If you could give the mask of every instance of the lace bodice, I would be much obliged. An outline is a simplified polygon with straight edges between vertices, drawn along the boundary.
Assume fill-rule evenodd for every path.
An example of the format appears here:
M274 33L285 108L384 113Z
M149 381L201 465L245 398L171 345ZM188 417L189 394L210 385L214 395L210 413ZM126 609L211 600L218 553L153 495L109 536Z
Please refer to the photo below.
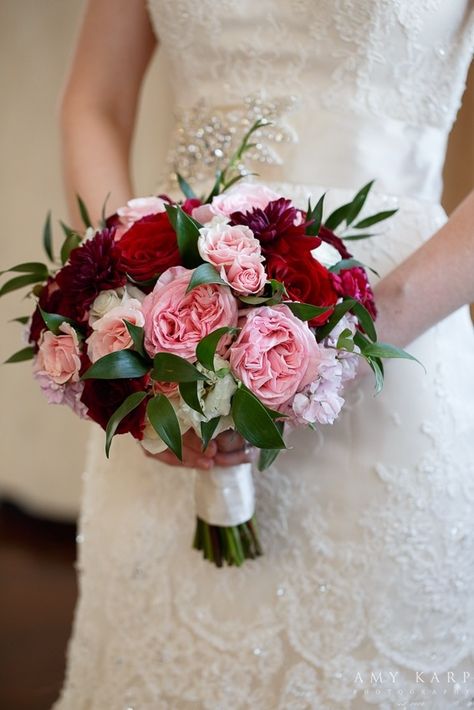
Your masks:
M191 175L184 161L203 140L194 133L217 113L223 135L232 123L232 117L223 119L218 110L240 110L245 99L256 95L282 102L281 112L298 140L298 146L285 146L288 130L276 131L270 143L281 143L277 151L285 167L266 169L265 178L348 187L377 176L381 188L393 193L438 200L441 188L441 171L447 135L457 112L474 43L474 4L469 0L265 0L201 0L198 4L189 0L148 0L157 35L168 57L179 125L176 141L178 150L174 157L180 170ZM289 105L294 96L293 110L288 113Z

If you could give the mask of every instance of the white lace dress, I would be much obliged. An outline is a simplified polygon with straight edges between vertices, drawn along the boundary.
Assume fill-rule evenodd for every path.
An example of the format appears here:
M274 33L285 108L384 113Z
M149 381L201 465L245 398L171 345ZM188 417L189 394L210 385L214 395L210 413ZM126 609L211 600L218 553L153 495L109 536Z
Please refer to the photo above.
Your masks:
M403 361L389 365L384 393L375 399L369 381L349 396L344 414L332 428L294 432L289 450L265 473L255 473L258 517L265 556L240 568L216 569L190 548L194 525L193 471L166 467L145 457L130 437L118 437L108 463L103 452L103 432L98 429L90 441L79 543L80 594L65 685L55 710L241 710L304 710L418 707L441 709L470 707L473 690L474 608L474 336L467 309L461 309L409 346L428 371ZM270 134L263 133L255 154L261 178L305 206L307 195L328 189L329 206L341 204L368 179L377 178L376 190L366 207L369 212L399 206L399 212L379 238L353 243L357 256L384 275L426 240L446 219L439 202L446 139L459 104L474 41L473 3L459 0L149 0L150 13L169 63L176 101L177 127L170 158L188 178L210 180L216 163L248 121L264 110L276 123Z

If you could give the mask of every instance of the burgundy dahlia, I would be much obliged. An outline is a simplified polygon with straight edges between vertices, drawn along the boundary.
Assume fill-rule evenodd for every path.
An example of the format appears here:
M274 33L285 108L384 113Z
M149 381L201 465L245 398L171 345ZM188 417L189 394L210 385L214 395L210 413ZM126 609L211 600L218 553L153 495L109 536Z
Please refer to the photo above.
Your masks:
M117 288L126 284L126 276L121 263L121 252L114 239L115 230L106 228L71 252L68 264L59 271L56 278L58 284L63 291L64 297L74 311L74 317L81 322L86 318L87 312L97 295L104 290Z
M294 207L289 199L282 198L269 202L265 209L255 208L247 212L235 212L230 215L232 225L245 225L251 229L255 237L261 241L263 249L279 238L284 237L304 236L308 224L304 219L304 213Z
M89 379L85 380L81 401L87 408L87 416L96 422L105 430L108 422L112 415L130 394L146 390L146 378L135 378L131 379L103 380ZM130 432L135 439L143 439L147 399L121 420L116 433L121 434Z
M363 304L374 320L377 314L373 292L364 269L360 267L355 267L348 269L342 269L338 274L331 274L334 287L338 294L345 297L352 298Z

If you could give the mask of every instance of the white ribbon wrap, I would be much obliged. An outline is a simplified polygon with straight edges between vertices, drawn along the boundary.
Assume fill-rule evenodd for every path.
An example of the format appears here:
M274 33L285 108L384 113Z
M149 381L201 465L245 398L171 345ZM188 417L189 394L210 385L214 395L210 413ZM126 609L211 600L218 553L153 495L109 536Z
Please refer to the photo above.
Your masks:
M252 473L252 464L244 463L236 466L224 467L215 466L212 470L196 470L195 483L195 499L197 516L209 524L224 527L235 526L250 520L255 513L255 492Z

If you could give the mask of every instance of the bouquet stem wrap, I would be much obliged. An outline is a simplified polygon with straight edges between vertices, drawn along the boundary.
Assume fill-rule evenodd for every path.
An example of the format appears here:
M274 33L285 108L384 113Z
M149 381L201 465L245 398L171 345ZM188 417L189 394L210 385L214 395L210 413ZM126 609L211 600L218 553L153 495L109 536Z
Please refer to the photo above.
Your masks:
M261 554L254 517L255 507L255 494L251 464L245 463L236 466L226 467L217 466L208 471L196 470L195 481L195 497L197 520L194 547L203 551L204 557L221 567L225 563L239 566L248 558L254 558Z

